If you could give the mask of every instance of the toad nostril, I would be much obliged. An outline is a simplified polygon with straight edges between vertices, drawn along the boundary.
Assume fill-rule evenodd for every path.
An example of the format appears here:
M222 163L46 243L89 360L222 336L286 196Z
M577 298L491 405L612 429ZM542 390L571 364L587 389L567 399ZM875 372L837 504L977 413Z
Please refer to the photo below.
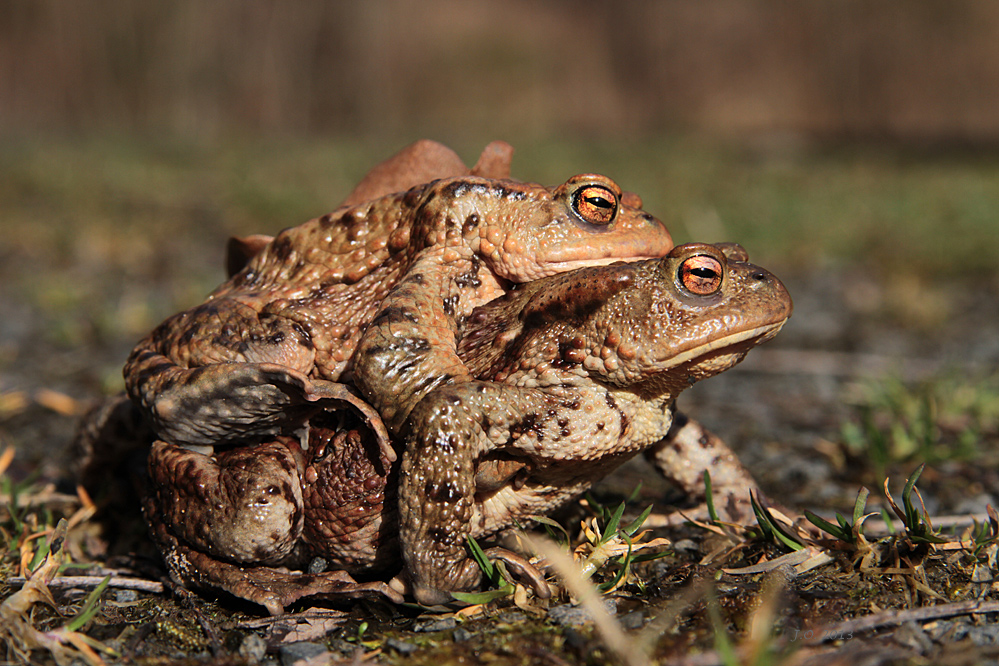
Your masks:
M763 281L767 279L767 274L763 271L756 271L752 273L752 279L759 281Z

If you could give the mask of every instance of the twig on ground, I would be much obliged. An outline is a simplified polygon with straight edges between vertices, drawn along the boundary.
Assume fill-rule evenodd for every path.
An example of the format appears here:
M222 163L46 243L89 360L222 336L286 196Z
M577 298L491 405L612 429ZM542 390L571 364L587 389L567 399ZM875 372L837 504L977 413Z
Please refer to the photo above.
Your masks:
M869 631L888 626L900 625L908 621L921 622L939 618L999 612L999 601L972 600L904 610L890 610L821 627L814 629L814 637L805 641L806 644L813 645L821 644L827 640L846 635Z
M297 613L243 620L236 623L232 626L245 629L255 629L268 627L276 623L285 622L294 622L312 620L327 620L347 617L348 613L333 609L311 609Z
M157 594L162 594L164 590L163 584L156 581L142 579L119 577L112 577L108 583L108 587L137 590ZM104 580L104 576L61 576L54 579L46 585L50 588L82 588L87 589L96 587ZM23 586L27 582L24 577L12 577L6 580L9 585L17 587Z

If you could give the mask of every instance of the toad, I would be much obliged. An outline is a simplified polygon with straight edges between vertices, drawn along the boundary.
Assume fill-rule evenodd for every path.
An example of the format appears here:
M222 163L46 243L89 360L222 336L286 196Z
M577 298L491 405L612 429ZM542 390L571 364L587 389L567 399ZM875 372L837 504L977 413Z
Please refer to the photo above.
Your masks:
M379 594L398 600L400 588L426 605L451 600L450 592L477 587L482 573L467 553L466 536L483 539L557 509L638 452L647 452L667 476L693 483L682 447L697 445L680 437L665 438L672 424L676 397L686 386L734 366L754 346L776 335L792 311L791 299L781 283L770 273L746 262L741 248L691 244L677 247L662 259L579 269L525 284L459 319L457 353L474 380L436 387L417 404L397 438L402 455L398 463L388 460L369 427L336 409L315 415L305 449L294 436L216 451L210 456L162 440L153 445L149 465L152 489L146 500L147 516L175 579L189 585L220 588L264 605L273 613L301 597ZM698 464L749 486L751 479L726 450L717 450ZM532 568L514 554L495 548L490 553L532 579ZM396 589L379 582L355 582L355 578L400 570ZM300 567L317 557L332 571L293 572L280 567Z
M210 445L290 432L319 409L349 407L358 410L377 431L384 453L395 459L379 414L392 434L398 435L411 408L438 385L472 379L456 351L457 323L477 306L503 293L509 286L582 266L662 256L673 247L665 225L641 209L641 200L602 175L580 174L554 188L496 177L508 172L509 150L492 144L469 173L425 182L402 192L386 193L386 189L453 172L458 167L441 152L439 160L427 160L426 146L417 149L409 162L392 161L365 179L344 207L281 233L272 240L256 236L243 244L245 262L237 258L229 266L240 269L202 304L166 320L135 347L124 370L128 394L150 420L160 439L190 446ZM360 400L344 383L356 385L365 400Z

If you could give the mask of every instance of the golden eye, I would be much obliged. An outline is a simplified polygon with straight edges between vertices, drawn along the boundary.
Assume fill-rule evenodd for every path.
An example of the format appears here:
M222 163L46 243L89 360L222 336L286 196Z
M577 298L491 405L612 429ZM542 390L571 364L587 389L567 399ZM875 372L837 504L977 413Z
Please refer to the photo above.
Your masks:
M684 260L678 271L678 277L680 282L685 289L694 295L705 296L716 293L721 287L723 272L722 264L713 257L706 255L697 255Z
M575 211L587 222L599 225L606 225L613 221L617 211L618 203L616 195L608 188L597 185L587 185L579 189L573 197L572 204Z

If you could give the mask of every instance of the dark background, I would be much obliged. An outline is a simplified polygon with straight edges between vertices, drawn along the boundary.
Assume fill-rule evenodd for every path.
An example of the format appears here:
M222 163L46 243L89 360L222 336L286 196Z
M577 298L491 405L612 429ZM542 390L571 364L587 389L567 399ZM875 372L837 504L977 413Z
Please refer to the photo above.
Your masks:
M682 129L742 139L766 134L915 141L995 142L999 135L999 7L988 1L835 2L778 0L762 3L722 0L711 3L641 0L618 3L559 0L544 3L471 1L245 2L240 0L156 2L34 0L7 2L0 8L0 124L11 130L154 132L217 139L247 133L422 135L430 132L470 136L515 134L520 138L662 133Z

